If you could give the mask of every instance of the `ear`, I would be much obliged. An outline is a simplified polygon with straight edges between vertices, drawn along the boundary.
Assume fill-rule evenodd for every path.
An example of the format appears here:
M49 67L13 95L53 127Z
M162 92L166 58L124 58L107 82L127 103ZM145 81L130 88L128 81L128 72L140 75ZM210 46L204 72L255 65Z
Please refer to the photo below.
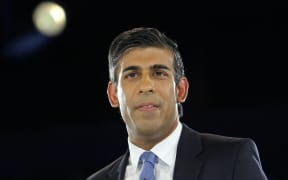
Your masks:
M117 95L117 86L116 84L111 82L110 80L108 83L107 89L107 93L109 101L111 106L115 108L119 107L119 103Z
M189 85L188 81L186 77L181 77L181 78L176 88L177 88L177 102L181 103L185 102L186 98L188 94Z

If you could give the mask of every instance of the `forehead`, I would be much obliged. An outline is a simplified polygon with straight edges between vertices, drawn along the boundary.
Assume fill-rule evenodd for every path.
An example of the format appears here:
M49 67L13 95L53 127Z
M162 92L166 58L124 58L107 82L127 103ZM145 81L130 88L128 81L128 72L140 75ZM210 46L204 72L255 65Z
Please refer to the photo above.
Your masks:
M122 56L122 57L119 64L119 68L122 69L129 66L139 66L142 68L147 68L152 66L155 64L161 64L171 68L172 70L173 64L173 60L174 58L172 53L171 50L164 48L151 47L148 47L144 48L136 48L132 49Z

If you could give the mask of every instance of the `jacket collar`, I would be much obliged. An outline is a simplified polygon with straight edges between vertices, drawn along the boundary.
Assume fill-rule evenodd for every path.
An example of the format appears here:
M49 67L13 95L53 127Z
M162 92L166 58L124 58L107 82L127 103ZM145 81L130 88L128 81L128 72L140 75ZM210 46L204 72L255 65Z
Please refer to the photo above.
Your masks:
M190 179L191 180L197 180L200 170L202 163L199 156L198 155L202 150L202 145L200 137L198 133L183 123L183 126L182 130L177 149L177 152L174 172L173 179L176 180ZM121 157L120 158L119 162L109 171L108 176L110 179L117 180L123 180L125 176L126 164L127 166L129 155L129 151L127 150L125 154Z
M200 137L198 133L187 126L187 125L183 124L183 128L178 145L176 159L173 179L176 180L188 179L193 180L197 180L200 170L202 163L201 159L197 156L202 150L202 145Z
M125 154L119 158L119 160L118 164L117 164L111 168L111 169L108 173L108 175L109 179L118 180L124 180L125 175L126 167L128 163L129 153L128 149Z

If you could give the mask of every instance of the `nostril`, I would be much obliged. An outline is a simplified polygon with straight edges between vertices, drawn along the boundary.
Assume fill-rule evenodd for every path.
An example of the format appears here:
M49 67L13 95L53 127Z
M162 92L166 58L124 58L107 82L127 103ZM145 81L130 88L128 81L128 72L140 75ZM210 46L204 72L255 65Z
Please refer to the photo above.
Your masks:
M140 90L139 93L142 94L153 93L154 92L153 89L148 89L146 90Z

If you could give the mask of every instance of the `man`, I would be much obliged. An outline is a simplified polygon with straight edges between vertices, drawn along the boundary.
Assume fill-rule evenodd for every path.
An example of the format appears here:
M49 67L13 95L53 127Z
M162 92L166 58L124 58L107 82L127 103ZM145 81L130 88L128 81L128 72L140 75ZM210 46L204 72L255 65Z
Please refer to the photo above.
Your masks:
M109 66L110 80L108 84L107 91L109 101L112 107L119 108L128 133L128 148L127 152L109 165L100 170L88 177L88 180L138 180L142 174L143 164L141 157L143 152L153 152L153 158L158 159L151 166L154 172L152 176L157 180L254 180L265 180L267 179L261 165L257 148L253 140L246 138L242 138L226 137L217 135L200 133L190 128L179 120L182 115L182 107L181 103L185 102L188 92L189 84L187 79L184 74L184 66L176 43L158 30L154 28L148 28L140 27L129 30L118 35L113 41L110 46L109 53Z

